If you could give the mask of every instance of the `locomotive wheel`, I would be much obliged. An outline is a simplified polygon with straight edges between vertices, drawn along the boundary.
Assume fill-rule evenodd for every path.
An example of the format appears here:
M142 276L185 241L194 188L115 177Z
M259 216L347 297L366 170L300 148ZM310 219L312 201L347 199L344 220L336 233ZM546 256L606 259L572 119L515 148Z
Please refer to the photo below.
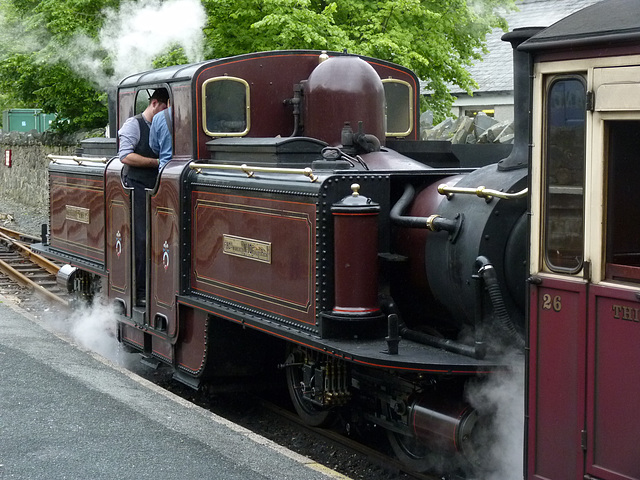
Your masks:
M313 404L303 397L301 386L303 385L303 372L301 366L291 366L286 368L287 387L293 404L298 415L308 426L321 427L330 425L335 419L335 412L329 409L323 409ZM293 350L287 357L286 364L293 364L301 362L304 356L299 350Z
M413 437L390 431L387 431L389 442L398 461L410 470L416 472L424 472L436 469L438 465L436 464L438 457L424 445L417 442ZM439 461L442 462L442 456Z

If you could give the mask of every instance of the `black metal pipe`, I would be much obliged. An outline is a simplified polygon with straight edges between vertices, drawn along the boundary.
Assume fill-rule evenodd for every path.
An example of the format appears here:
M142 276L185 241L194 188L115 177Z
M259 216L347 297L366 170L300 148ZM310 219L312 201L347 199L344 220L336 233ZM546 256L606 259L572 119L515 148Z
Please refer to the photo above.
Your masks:
M411 228L428 228L427 219L423 217L417 217L401 216L404 211L413 200L415 196L415 188L410 184L406 184L402 195L392 208L390 212L390 218L393 223L399 226Z
M495 316L497 321L496 325L505 336L518 348L523 349L525 344L524 340L515 327L506 309L495 269L489 260L483 256L478 256L474 264L474 268L477 269L479 276L483 279L493 306Z
M48 245L48 227L46 223L45 224L41 224L41 240L43 245Z
M387 312L390 322L390 326L395 321L391 319L392 316L399 320L398 329L399 336L398 341L405 339L451 352L478 359L483 359L486 355L486 348L482 345L477 344L472 346L451 340L410 329L406 325L401 319L400 314L395 304L391 298L388 298L382 302L382 309ZM395 331L395 326L391 327Z
M473 346L464 344L448 339L435 336L409 329L406 325L402 324L400 328L400 336L405 339L411 340L422 344L442 349L451 352L474 358L480 359L484 358L486 351L485 349L478 350Z
M444 231L450 233L449 240L454 244L462 228L464 217L462 213L457 214L455 219L450 219L437 215L433 215L429 217L420 217L402 216L403 212L413 200L415 196L415 188L410 184L406 184L403 194L390 211L390 218L393 224L403 227L410 228L414 228L429 229L435 232Z
M504 171L528 167L530 157L531 135L531 119L530 115L532 108L533 65L532 58L527 52L519 51L517 47L523 42L540 31L541 27L527 27L513 30L502 36L502 40L510 42L513 50L514 92L514 144L511 154L498 162L498 169Z
M399 331L399 322L398 315L394 313L388 316L388 337L387 335L386 340L388 347L388 353L392 355L398 355L398 345L400 340Z
M479 275L476 274L472 276L474 283L475 289L476 305L474 319L474 332L476 352L480 352L481 357L477 358L483 358L486 354L486 345L484 341L483 316L483 295L482 280Z

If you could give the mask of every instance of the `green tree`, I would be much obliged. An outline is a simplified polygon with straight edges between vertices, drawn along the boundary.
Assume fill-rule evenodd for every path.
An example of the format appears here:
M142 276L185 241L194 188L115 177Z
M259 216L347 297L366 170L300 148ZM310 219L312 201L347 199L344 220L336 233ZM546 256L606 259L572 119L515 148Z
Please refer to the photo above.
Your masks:
M323 49L355 53L388 60L410 68L426 83L426 88L432 92L427 105L441 117L449 111L453 99L449 93L450 86L455 84L468 91L476 85L465 68L486 53L485 36L494 28L508 28L501 14L515 7L513 0L366 0L203 0L208 13L209 22L205 30L208 57L222 57L255 51L275 49Z
M321 49L350 52L389 60L413 69L432 93L428 106L437 114L446 114L453 100L448 91L451 84L469 90L475 85L465 68L484 53L484 37L495 27L507 28L501 13L513 7L513 0L201 0L207 14L207 24L205 28L205 58L217 58L256 51L286 49ZM64 131L103 126L107 123L106 95L95 74L113 75L117 65L113 53L101 47L97 40L115 10L152 5L156 10L172 0L3 0L0 4L0 36L3 47L0 54L0 107L41 107L48 113L57 112L60 120L55 127ZM186 62L185 45L174 42L155 55L154 68ZM89 58L86 71L73 65L80 55ZM166 25L156 25L158 31L171 29L173 18L166 18ZM94 40L90 49L79 43L78 38Z
M96 37L103 20L102 9L117 4L117 0L4 0L0 6L0 22L3 50L0 54L0 89L3 93L3 108L22 106L42 108L46 113L58 113L58 118L51 127L60 131L74 131L79 129L101 127L107 123L106 94L88 79L84 78L72 69L63 54L71 48L69 44L77 33Z

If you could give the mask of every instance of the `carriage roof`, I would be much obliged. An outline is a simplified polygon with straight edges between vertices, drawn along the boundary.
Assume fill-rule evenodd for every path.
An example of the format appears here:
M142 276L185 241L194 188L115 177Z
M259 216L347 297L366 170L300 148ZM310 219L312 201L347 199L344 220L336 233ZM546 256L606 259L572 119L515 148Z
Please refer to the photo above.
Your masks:
M542 31L523 43L519 48L521 50L535 52L545 50L551 50L586 47L605 46L614 43L634 43L640 41L640 0L605 0L583 9L561 20Z

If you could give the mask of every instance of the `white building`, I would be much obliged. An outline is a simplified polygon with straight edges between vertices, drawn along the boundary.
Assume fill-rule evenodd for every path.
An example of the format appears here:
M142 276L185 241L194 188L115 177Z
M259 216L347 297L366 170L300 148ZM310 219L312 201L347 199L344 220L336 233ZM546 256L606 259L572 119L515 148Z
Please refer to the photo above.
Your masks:
M487 46L489 53L485 56L483 61L477 63L469 69L472 76L478 84L478 88L471 96L456 87L450 91L457 99L453 105L452 112L454 116L472 116L482 111L500 121L513 119L513 76L511 44L504 42L500 39L505 32L497 29L487 37ZM599 0L516 0L517 11L511 12L504 16L508 22L509 30L522 27L546 27L571 14L587 6L597 2Z

